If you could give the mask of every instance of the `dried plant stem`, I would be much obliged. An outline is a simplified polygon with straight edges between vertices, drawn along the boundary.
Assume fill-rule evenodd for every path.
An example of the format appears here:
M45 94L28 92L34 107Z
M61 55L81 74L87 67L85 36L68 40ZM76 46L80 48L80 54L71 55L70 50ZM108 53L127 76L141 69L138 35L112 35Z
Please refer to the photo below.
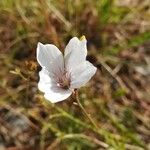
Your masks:
M129 90L122 80L115 72L115 70L113 70L106 64L104 60L103 61L101 57L100 60L99 60L101 64L108 72L118 83L122 89L124 89L128 94Z
M88 113L84 108L79 99L78 92L76 89L75 93L75 97L78 105L81 109L85 115L89 120L95 128L96 129L100 130L99 129L98 127L92 118L91 117L89 113L88 115Z

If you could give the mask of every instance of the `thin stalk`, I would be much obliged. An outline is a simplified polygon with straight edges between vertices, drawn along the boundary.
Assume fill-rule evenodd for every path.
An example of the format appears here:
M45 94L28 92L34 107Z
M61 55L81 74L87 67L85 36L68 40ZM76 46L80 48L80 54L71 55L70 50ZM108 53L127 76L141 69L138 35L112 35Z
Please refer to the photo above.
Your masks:
M75 123L82 126L82 127L86 127L84 128L89 129L93 131L99 135L104 137L104 139L106 135L112 136L113 137L118 140L122 140L121 139L120 135L115 135L117 134L110 133L104 129L103 128L99 128L99 130L97 126L95 128L95 124L94 127L92 122L92 125L84 123L84 122L79 119L74 117L75 116L70 115L70 114L59 107L55 106L56 105L48 102L50 101L42 101L44 105L45 106L47 107L49 105L54 108L59 112L62 113L63 116L69 119Z
M88 113L84 108L79 99L78 92L76 89L75 93L75 97L78 105L81 109L85 115L89 120L94 127L98 130L99 130L99 128L91 117L89 113L88 115Z

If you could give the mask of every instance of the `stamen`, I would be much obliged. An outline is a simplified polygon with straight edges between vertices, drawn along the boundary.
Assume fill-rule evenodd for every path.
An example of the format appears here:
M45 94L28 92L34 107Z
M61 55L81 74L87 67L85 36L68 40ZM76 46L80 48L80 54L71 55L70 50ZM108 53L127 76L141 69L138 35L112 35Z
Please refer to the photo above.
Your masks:
M58 77L57 84L57 86L62 88L65 89L69 89L70 85L70 76L65 70L64 73Z

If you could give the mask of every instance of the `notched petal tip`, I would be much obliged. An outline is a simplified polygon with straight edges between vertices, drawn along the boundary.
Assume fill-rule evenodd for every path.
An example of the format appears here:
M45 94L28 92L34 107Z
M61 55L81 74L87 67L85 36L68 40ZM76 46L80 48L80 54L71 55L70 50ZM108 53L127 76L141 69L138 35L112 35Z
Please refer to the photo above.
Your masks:
M69 41L68 44L74 42L78 42L80 40L76 37L72 37Z
M38 51L40 47L41 47L45 45L40 42L39 41L37 45L37 49Z
M91 78L96 74L97 68L98 67L96 67L91 63L89 61L85 62L87 63L87 66L88 64L91 71Z
M93 68L93 73L94 71L93 76L96 74L97 70L97 69L94 65Z
M87 41L85 36L83 34L80 38L76 37L71 38L69 42L71 44L72 44L73 47L73 44L79 44L81 42L86 42Z
M41 42L38 42L37 47L37 57L38 57L40 50L41 47L44 46Z
M42 48L45 46L40 42L38 42L36 52L36 56L37 60L40 65L41 66L42 66L41 59L41 54Z
M44 45L40 42L39 41L37 45Z

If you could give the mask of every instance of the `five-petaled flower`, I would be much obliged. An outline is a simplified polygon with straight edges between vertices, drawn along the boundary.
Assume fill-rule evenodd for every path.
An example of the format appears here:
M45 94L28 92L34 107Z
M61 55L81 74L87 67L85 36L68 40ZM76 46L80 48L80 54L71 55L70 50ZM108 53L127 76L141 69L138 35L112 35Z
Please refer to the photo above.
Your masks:
M39 79L38 87L40 91L44 92L44 97L53 103L61 101L66 99L71 95L74 90L79 88L87 83L95 73L97 69L88 61L86 61L87 51L86 40L84 36L80 41L77 37L73 37L69 42L65 49L64 56L57 47L51 44L47 44L43 45L42 43L38 43L37 50L37 60L40 65L42 69L39 73L40 81Z

